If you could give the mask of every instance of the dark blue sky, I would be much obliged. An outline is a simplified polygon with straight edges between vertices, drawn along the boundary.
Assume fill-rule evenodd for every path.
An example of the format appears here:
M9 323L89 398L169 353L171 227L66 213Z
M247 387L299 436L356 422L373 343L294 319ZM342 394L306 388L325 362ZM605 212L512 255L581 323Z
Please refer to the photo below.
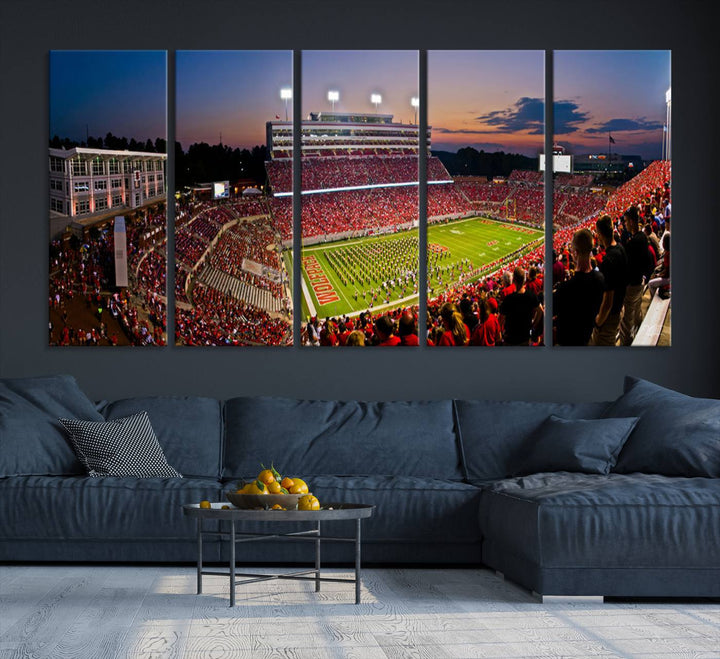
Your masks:
M234 147L249 148L266 143L265 122L285 117L285 103L280 97L280 88L292 88L292 51L177 51L176 56L176 138L186 150L193 142L218 143L221 133L223 144ZM292 101L288 101L288 116L292 119Z
M167 60L165 51L50 51L50 137L56 135L76 140L85 140L87 123L90 137L103 137L109 132L120 137L134 138L138 141L166 137Z

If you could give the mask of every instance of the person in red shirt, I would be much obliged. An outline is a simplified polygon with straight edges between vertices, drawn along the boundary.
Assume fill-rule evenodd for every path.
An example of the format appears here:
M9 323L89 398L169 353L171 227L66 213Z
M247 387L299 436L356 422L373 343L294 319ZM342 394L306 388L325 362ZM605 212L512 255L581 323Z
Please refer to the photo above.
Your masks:
M417 324L414 316L410 311L405 311L400 318L398 325L398 333L400 340L400 345L407 346L418 346L419 344Z
M497 313L498 309L497 299L491 297L479 304L480 320L473 333L471 339L471 345L478 346L495 346L500 344L502 340L502 333L500 324Z
M447 302L442 305L440 312L440 316L442 320L444 332L440 338L438 346L465 346L469 344L470 333L467 326L464 322L461 314L458 308L454 303Z
M377 346L395 346L399 345L401 341L399 337L395 335L395 326L393 320L387 315L383 315L375 320L375 331L378 341Z
M543 280L542 275L538 274L538 269L534 266L530 266L528 273L528 279L526 283L526 288L532 292L537 296L540 296L543 292Z

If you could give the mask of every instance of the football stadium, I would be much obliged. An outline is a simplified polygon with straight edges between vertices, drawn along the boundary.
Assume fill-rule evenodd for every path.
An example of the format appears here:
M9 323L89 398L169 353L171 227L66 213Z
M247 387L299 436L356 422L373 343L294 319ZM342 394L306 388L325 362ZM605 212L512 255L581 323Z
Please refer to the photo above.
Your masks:
M418 125L394 122L391 115L371 114L312 113L302 124L302 271L301 292L302 344L344 346L352 332L361 331L363 345L380 345L375 322L385 315L398 330L403 317L411 319L409 330L416 338L419 292L418 185ZM268 159L265 164L267 179L264 192L252 188L230 195L225 185L207 185L205 198L196 191L178 200L176 219L176 342L189 345L290 345L292 341L292 122L277 120L266 123ZM429 342L440 343L443 332L442 307L449 302L461 310L470 331L482 314L494 315L514 285L511 276L517 267L526 272L527 286L542 303L544 274L544 188L542 171L514 170L506 177L451 176L438 157L428 155L427 305ZM670 160L655 161L622 186L597 185L594 174L555 173L553 246L561 266L570 272L570 241L578 228L592 228L600 214L609 213L617 224L627 206L639 203L647 214L669 204ZM530 344L543 344L541 321ZM478 336L470 344L494 345L490 338Z

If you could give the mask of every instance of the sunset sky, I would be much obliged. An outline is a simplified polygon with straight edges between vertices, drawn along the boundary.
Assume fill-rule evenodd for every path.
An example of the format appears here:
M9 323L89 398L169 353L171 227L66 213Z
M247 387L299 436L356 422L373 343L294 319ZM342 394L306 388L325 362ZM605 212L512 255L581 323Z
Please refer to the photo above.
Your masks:
M502 150L536 156L544 142L544 51L428 51L428 99L433 148L454 151L466 145L490 151ZM615 151L648 159L660 157L665 113L665 93L670 85L670 51L555 51L555 140L576 154L607 150L608 134L612 133ZM162 51L54 51L50 53L50 135L84 140L86 123L91 136L104 136L107 132L140 140L165 136L166 90L166 54ZM243 148L265 143L265 122L284 117L286 107L279 90L292 85L292 51L177 51L176 56L176 136L185 149L194 142L222 143ZM330 111L327 90L337 90L341 96L334 109L343 112L375 112L370 95L379 92L383 100L376 111L393 115L396 121L413 122L412 97L419 95L417 51L302 51L303 117L311 111Z
M165 51L50 51L50 88L50 135L81 141L86 139L86 128L91 137L104 137L109 132L116 136L143 141L166 137L167 59Z
M433 148L452 151L468 146L493 152L500 150L534 156L542 149L544 142L544 51L429 51L428 56L428 82L429 122L433 129L432 136Z
M414 118L414 109L411 104L411 99L418 96L418 51L302 51L302 72L303 90L302 109L304 118L312 111L331 111L332 105L326 96L329 90L339 91L339 101L335 103L335 111L342 112L375 113L376 109L371 100L371 94L380 94L382 99L377 109L378 113L394 115L395 122L411 123Z
M605 152L608 147L608 133L614 138L613 152L629 155L639 155L648 160L661 157L664 122L666 118L665 94L671 83L670 70L671 52L666 51L558 51L554 52L555 141L567 147L571 153Z

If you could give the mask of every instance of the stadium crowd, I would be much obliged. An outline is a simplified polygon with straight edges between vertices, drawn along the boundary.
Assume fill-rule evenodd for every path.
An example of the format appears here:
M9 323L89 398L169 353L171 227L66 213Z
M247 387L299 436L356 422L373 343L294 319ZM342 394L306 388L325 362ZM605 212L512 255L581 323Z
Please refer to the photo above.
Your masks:
M280 317L274 317L262 310L215 289L197 283L193 289L194 306L190 309L177 308L176 313L176 343L186 345L220 346L231 345L289 345L292 341L292 327L289 321Z
M129 286L121 289L115 288L114 232L112 224L88 230L82 240L67 235L63 240L52 240L50 247L49 305L51 313L49 341L51 345L117 345L121 340L116 332L108 329L111 317L131 345L163 345L165 341L166 314L165 295L165 228L166 217L163 210L153 209L126 216L126 234ZM86 312L78 319L78 304L82 299Z
M670 187L671 165L669 161L655 161L639 174L615 191L601 212L591 219L572 227L556 232L554 239L553 289L554 339L558 345L632 345L642 322L642 303L646 287L650 298L657 290L660 297L670 297L670 242L671 200Z
M418 155L396 155L365 155L350 157L303 157L301 165L302 171L302 190L310 190L413 182L418 180ZM270 185L274 192L290 192L292 188L292 160L278 159L265 163ZM428 181L451 181L450 176L438 158L431 156L428 160Z

